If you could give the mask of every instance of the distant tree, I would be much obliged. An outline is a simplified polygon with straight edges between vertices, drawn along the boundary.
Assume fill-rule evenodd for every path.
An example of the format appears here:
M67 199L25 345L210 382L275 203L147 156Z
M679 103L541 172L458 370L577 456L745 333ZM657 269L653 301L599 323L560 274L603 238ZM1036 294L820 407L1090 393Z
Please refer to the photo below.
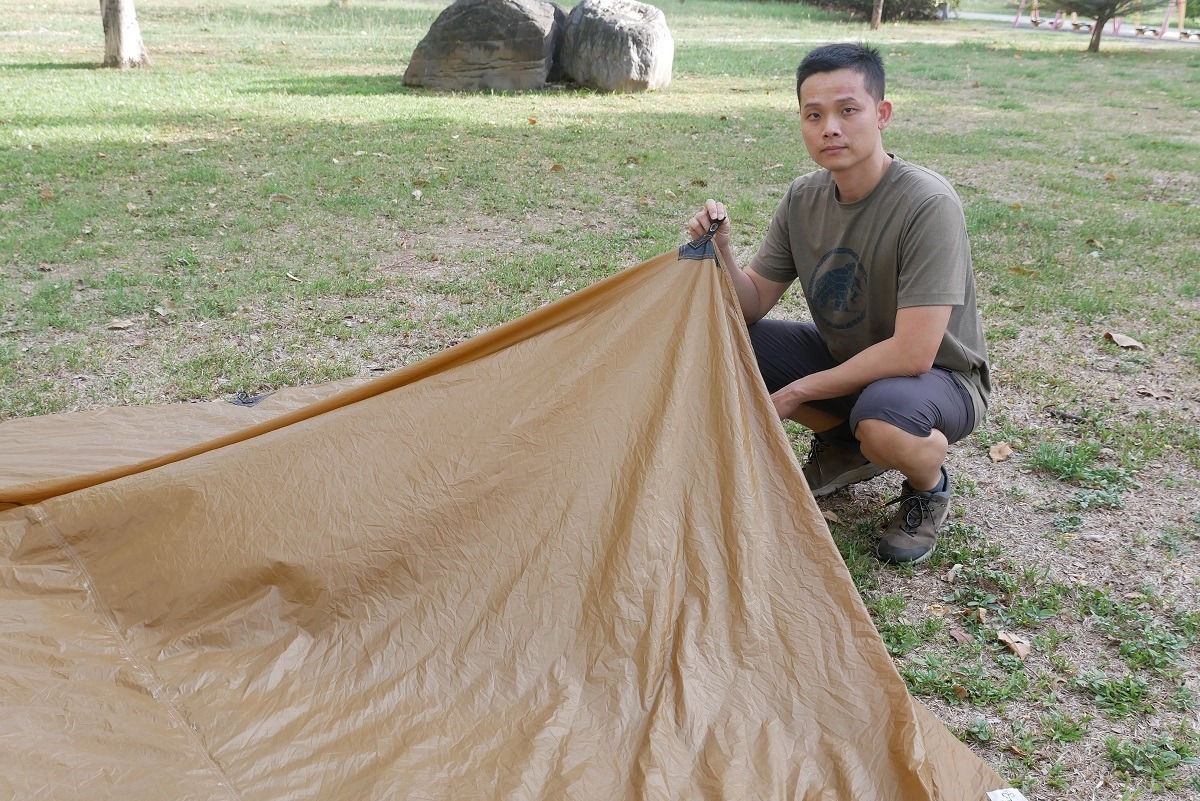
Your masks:
M1111 20L1125 16L1131 12L1162 8L1167 4L1161 0L1058 0L1054 6L1068 12L1074 12L1082 16L1094 18L1094 20L1087 52L1098 52L1104 27Z
M124 69L150 66L150 59L142 39L133 0L99 0L105 43L105 56L102 66Z
M938 17L939 6L946 0L872 0L803 0L808 3L820 7L850 12L855 18L871 21L872 29L877 28L873 20L878 19L882 22L933 20Z

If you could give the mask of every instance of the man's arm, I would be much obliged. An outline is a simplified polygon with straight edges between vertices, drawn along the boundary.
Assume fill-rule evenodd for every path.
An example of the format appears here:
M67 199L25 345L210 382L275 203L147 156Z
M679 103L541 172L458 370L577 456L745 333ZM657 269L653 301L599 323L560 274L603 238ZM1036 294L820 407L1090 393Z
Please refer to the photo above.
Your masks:
M802 405L811 401L848 395L861 390L875 381L885 378L909 375L919 375L930 370L945 334L953 306L918 306L898 309L893 337L872 345L836 367L804 377L784 387L771 396L781 419L792 416Z
M715 220L723 221L713 239L720 264L732 280L745 322L750 326L762 319L779 300L790 285L790 282L779 282L768 279L751 270L743 270L739 268L731 250L731 226L725 205L709 198L702 210L687 223L689 233L694 239L704 235Z

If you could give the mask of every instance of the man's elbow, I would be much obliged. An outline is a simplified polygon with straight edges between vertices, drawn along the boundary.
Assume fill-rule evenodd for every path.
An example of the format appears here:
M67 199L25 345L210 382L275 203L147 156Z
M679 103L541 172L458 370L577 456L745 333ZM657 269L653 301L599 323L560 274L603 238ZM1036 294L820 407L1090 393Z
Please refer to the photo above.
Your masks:
M908 359L905 372L908 375L915 377L922 375L928 372L933 368L934 364L935 355L923 356L925 355L913 355Z

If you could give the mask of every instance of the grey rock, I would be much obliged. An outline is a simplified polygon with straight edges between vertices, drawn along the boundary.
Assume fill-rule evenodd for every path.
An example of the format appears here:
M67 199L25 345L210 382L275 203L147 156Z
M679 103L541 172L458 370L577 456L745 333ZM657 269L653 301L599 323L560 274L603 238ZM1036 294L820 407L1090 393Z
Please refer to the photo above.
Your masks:
M609 92L630 92L654 90L667 86L671 80L674 46L664 13L656 7L633 0L582 0L567 16L561 51L562 66L567 76L582 85Z
M555 4L538 0L457 0L440 14L414 51L403 79L404 84L442 91L524 90L542 88L550 75L565 15Z

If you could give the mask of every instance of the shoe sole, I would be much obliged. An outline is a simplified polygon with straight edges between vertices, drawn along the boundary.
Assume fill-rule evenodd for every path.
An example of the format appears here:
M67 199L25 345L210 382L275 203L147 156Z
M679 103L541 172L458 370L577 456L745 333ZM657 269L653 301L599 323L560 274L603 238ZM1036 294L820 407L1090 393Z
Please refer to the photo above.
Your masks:
M845 487L868 480L883 474L888 471L872 464L867 464L860 468L844 473L822 487L816 488L811 488L814 497L821 497L832 493Z
M898 565L902 564L913 565L919 565L929 560L935 552L937 547L935 542L933 547L927 552L918 558L904 562L895 562L886 559L877 553L878 558L887 563Z

